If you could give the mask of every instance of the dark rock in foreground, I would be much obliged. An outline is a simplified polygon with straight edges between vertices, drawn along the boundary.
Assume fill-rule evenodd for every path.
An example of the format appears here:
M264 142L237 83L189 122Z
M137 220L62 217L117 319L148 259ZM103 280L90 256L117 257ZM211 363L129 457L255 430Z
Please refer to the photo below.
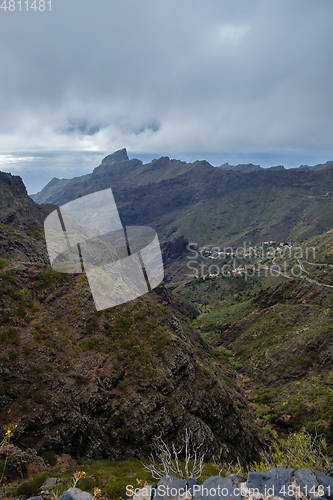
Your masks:
M193 479L184 480L171 476L165 476L160 480L155 488L148 486L142 489L133 496L133 500L187 500L191 499L196 500L239 500L243 499L260 500L278 498L292 499L301 498L302 494L309 498L321 498L328 500L333 498L333 478L318 472L313 472L309 469L294 470L281 467L263 473L259 472L250 472L247 482L243 476L235 474L226 477L216 476L208 478L201 486ZM70 498L61 498L61 500L73 500Z

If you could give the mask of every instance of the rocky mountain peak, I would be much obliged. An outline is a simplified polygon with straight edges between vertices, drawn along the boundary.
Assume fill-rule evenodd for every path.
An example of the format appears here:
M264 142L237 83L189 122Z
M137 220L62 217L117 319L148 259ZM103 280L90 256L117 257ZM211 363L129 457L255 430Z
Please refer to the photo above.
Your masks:
M105 157L100 165L94 169L91 175L91 180L96 180L98 183L98 179L105 178L111 179L113 183L121 179L125 176L130 175L131 170L135 169L143 163L139 160L135 159L130 160L127 154L126 147ZM80 183L80 178L78 178L78 182Z
M38 205L28 196L26 188L20 176L16 176L9 173L0 172L0 224L4 224L16 226L23 226L41 224L51 209L48 207Z
M16 196L27 196L27 191L21 177L10 174L11 173L0 172L0 181L1 193L5 192L9 195Z
M170 158L167 156L163 156L157 159L152 160L151 165L153 167L162 168L167 166L170 162Z
M109 165L116 162L123 161L128 161L129 159L126 148L125 148L118 150L111 154L105 157L102 161L102 165Z

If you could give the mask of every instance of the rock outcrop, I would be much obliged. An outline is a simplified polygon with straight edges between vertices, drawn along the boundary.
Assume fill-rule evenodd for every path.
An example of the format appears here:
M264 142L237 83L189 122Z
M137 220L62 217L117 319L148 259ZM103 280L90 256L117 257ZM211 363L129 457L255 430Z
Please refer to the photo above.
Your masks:
M41 469L46 466L41 456L38 456L36 450L27 448L24 452L18 447L8 443L0 448L0 464L6 463L5 473L6 481L11 481L18 478L23 478L27 476L29 472L35 468Z
M331 500L333 496L333 477L317 472L313 472L309 469L294 470L281 467L263 473L257 472L250 472L247 479L237 474L232 474L226 477L216 476L208 478L203 484L199 484L195 479L182 479L168 475L160 479L158 483L134 490L133 500L241 500L265 500L274 499L295 500L321 498L325 500ZM58 500L93 500L93 496L76 488L71 488L60 496Z
M202 485L192 479L184 480L168 476L160 480L155 488L151 489L152 493L151 498L163 500L178 500L191 497L195 500L215 500L219 498L241 500L241 498L262 500L272 498L280 498L294 500L302 498L312 498L320 497L326 500L332 499L333 478L318 472L313 472L309 469L294 470L281 467L263 473L257 472L250 472L247 480L242 476L235 474L225 477L216 476L208 478ZM133 500L141 500L145 497L143 492L134 495Z
M39 226L43 223L45 218L54 207L39 205L32 200L28 195L24 184L21 177L12 175L8 173L0 172L0 224L2 224L19 227Z

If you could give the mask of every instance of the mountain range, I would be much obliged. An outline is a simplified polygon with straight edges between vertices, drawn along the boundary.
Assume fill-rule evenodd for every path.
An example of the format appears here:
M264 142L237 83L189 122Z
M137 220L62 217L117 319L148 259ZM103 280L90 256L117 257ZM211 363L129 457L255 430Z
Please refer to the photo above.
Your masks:
M134 456L147 457L152 451L155 436L162 435L167 442L181 440L186 429L192 432L194 440L205 448L207 457L223 452L225 458L245 457L250 460L262 446L262 438L253 421L252 413L243 400L243 390L232 364L224 364L225 356L209 346L191 325L193 318L200 313L192 303L169 292L163 284L145 296L108 310L96 311L85 275L66 275L54 271L49 267L42 222L55 205L37 205L28 195L20 177L1 173L0 241L0 434L10 422L16 425L11 441L15 446L13 459L25 450L35 450L39 453L52 450L58 454L67 453L76 458L98 458L123 459ZM169 242L165 247L169 258L178 246Z
M188 163L163 157L146 164L136 159L129 160L126 150L122 149L108 156L89 174L71 179L54 179L39 193L31 196L36 202L62 205L78 197L110 187L113 191L123 225L147 225L155 228L161 241L172 241L181 236L200 245L212 243L223 245L238 245L245 241L255 244L267 240L301 240L326 231L332 227L333 199L333 162L309 168L286 169L279 167L264 169L250 164L241 166L244 171L235 170L225 170L226 165L217 168L204 161Z
M124 458L136 455L147 456L151 451L154 437L160 433L168 443L180 439L187 427L209 451L207 457L217 453L222 461L240 457L247 463L254 459L262 447L272 440L272 429L282 433L298 431L304 426L315 435L318 431L325 436L328 450L333 457L333 420L330 413L333 391L332 315L333 295L332 219L333 165L329 162L316 168L282 169L243 168L250 171L232 171L214 167L204 161L187 163L163 157L144 166L139 160L129 160L125 149L108 156L91 174L72 179L54 179L38 194L30 198L20 177L0 172L0 407L0 429L14 421L18 423L12 442L22 450L34 448L39 453L51 450L78 458ZM107 187L112 188L123 224L149 225L157 230L162 246L168 285L163 284L141 298L105 311L95 311L86 275L64 275L50 270L43 232L43 220L56 206ZM262 247L265 240L271 240L275 265L286 265L287 272L273 275L263 272L273 263L272 256L258 257L255 263L263 269L249 278L240 272L226 276L208 276L177 281L180 267L186 265L188 242L221 246L234 245L245 240ZM305 258L296 253L311 247L316 255ZM232 257L220 256L221 264L232 265ZM282 253L279 241L293 240ZM297 265L301 273L295 277L287 274ZM203 255L204 262L218 263Z

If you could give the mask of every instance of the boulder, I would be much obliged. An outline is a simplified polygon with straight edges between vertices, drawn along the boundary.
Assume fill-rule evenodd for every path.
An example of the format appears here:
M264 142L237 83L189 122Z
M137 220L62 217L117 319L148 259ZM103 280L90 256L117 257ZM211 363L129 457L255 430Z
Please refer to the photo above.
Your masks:
M240 487L241 483L245 481L244 477L234 474L230 475L230 476L223 478L220 476L214 476L209 478L198 488L194 488L194 500L219 500L221 497L224 500L241 500L242 496L241 494Z
M6 463L5 474L6 480L9 481L19 478L27 477L28 467L28 463L26 455L21 451L21 449L11 444L6 445L1 447L0 452L0 463Z
M303 468L295 471L295 476L297 484L300 488L300 490L306 497L311 499L315 498L315 491L318 486L318 482L316 478L312 472L310 468Z
M59 484L62 482L60 478L49 477L43 484L40 488L40 493L41 497L45 498L49 496L50 492Z
M319 484L323 489L323 496L327 499L333 499L333 477L327 476L325 474L318 472L315 471L314 473Z
M161 478L157 485L156 491L154 495L154 500L181 500L182 497L186 490L186 480L181 479L173 476L166 476Z
M196 479L192 478L188 478L186 484L186 488L189 493L193 499L194 495L195 487L197 487L199 484Z
M313 472L307 468L296 470L280 467L264 473L258 472L250 472L248 479L236 474L232 474L224 478L220 476L209 477L201 486L193 477L186 480L171 476L165 476L156 484L144 486L131 500L241 500L245 498L249 500L263 500L269 497L290 500L295 500L295 494L298 499L306 497L312 500L318 498L333 500L333 477L317 472ZM71 488L62 495L58 500L94 500L91 495L76 488ZM44 500L39 497L34 497L28 500Z
M247 486L251 493L260 493L265 496L279 497L284 498L287 500L295 500L293 481L293 476L294 470L282 467L280 468L276 468L264 473L256 472L250 472L248 477Z
M83 491L78 488L70 488L61 495L58 500L94 500L94 498L90 493L86 492Z

